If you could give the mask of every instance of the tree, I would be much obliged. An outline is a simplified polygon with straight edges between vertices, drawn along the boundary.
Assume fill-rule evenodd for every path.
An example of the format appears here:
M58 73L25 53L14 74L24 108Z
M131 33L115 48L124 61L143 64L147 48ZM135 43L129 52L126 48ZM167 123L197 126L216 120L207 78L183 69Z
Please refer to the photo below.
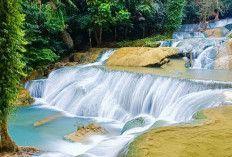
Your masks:
M12 112L15 107L13 102L15 102L20 81L20 77L23 73L22 69L24 65L21 60L20 52L24 52L25 50L23 46L27 43L24 40L24 33L22 29L24 24L24 15L20 12L22 12L21 4L21 0L0 0L0 37L1 35L0 42L0 94L0 114L1 120L0 118L1 128L1 135L0 152L11 152L20 153L22 152L21 148L17 146L17 144L13 141L9 135L8 131L7 120L8 115Z
M45 19L43 12L44 14L44 9L40 11L40 7L37 4L33 3L29 3L28 0L23 0L23 11L26 16L25 19L25 39L27 40L28 44L26 45L27 53L24 53L23 58L23 60L26 64L26 71L28 72L35 68L41 68L41 67L46 65L51 62L55 61L59 56L54 53L51 49L55 49L49 43L51 34L44 32L44 28L48 29L46 30L50 30L54 27L53 26L49 27L47 27L47 25L44 19ZM45 38L43 34L47 34ZM58 39L53 39L53 41L57 40ZM62 51L62 48L58 49Z
M107 3L107 1L95 0L88 0L87 3L90 7L89 9L90 11L91 17L91 21L89 22L93 23L89 25L93 27L92 30L94 30L95 38L98 45L100 46L102 42L102 36L103 30L108 30L110 25L113 21L111 10L111 8L110 4Z
M126 10L120 10L116 15L115 19L114 17L115 23L115 41L117 38L117 27L121 27L125 29L125 38L127 38L128 28L130 25L130 18L131 14Z
M169 33L171 33L177 30L181 24L182 23L183 15L183 10L185 6L185 0L168 0L166 4L166 10L167 10L166 14L167 18L165 26L166 31Z
M203 30L207 29L208 26L207 21L209 18L214 16L215 17L213 21L212 22L219 20L219 16L220 12L223 12L225 7L224 8L224 4L222 0L199 0L198 2L197 0L197 5L199 5L200 11L199 9L201 19L201 23L199 24L203 24Z
M68 49L73 49L73 41L70 35L66 29L67 29L65 11L65 4L60 0L52 0L46 3L46 5L45 16L47 20L47 22L48 28L52 28L48 31L54 32L52 33L57 33L61 32L63 40L66 45ZM72 6L77 9L77 8L74 3L70 0L67 0L68 3Z

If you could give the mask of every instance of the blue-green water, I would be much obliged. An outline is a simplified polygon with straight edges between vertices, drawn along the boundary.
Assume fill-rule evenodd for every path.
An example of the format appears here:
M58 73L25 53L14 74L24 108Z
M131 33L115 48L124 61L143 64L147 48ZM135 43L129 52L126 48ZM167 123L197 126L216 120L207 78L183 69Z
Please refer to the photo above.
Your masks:
M56 155L66 156L66 154L73 155L84 153L81 151L85 151L91 147L91 143L95 142L90 140L83 144L79 143L74 143L63 139L64 136L74 132L78 126L85 126L91 123L98 122L100 125L105 127L110 133L108 136L120 134L120 128L114 127L117 126L117 122L107 121L99 123L97 119L85 118L65 116L43 125L36 127L33 126L33 123L58 114L64 114L64 113L37 105L34 106L19 108L14 114L9 117L9 132L12 138L18 145L23 146L30 146L35 147L41 150L49 152L53 152L52 155L44 154L44 156L58 156ZM98 139L101 140L105 137L103 137ZM56 153L62 153L60 154L54 154Z

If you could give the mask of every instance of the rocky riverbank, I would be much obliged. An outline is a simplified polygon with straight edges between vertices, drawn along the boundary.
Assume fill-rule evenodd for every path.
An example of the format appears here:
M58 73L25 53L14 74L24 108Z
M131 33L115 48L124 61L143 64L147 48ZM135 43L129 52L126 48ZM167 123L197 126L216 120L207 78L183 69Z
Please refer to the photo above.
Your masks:
M232 144L232 140L231 136L232 132L231 127L232 129L232 106L225 106L202 111L208 118L208 120L202 124L198 125L190 126L175 126L165 127L154 129L140 136L130 145L128 154L126 155L129 157L152 157L156 156L163 157L168 157L193 156L204 157L209 156L213 157L224 156L232 156L232 150L231 148Z

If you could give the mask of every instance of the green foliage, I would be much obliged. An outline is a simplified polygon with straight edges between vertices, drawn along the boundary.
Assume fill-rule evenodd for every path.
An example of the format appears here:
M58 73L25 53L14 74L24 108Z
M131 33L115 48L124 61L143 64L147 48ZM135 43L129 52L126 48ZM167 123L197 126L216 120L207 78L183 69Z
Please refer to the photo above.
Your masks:
M186 7L184 9L184 14L183 23L188 24L192 24L199 23L200 19L200 14L199 9L200 11L199 5L198 7L195 3L195 1L191 0L186 0Z
M43 9L44 15L46 19L46 23L48 31L52 32L50 33L55 33L62 32L66 29L65 20L65 8L64 4L58 1L57 3L51 2L47 3L45 8L44 6Z
M158 47L160 44L159 45L158 41L162 41L165 40L170 39L169 37L161 35L159 35L149 38L140 39L132 41L127 41L119 42L113 47Z
M20 4L22 0L0 0L0 37L1 35L0 42L0 89L1 93L0 104L0 114L1 118L11 113L14 108L14 102L15 102L20 81L20 77L24 75L22 69L24 65L21 59L22 57L20 53L25 51L24 46L26 43L24 39L24 33L23 29L24 21L24 15L20 13L23 11Z
M45 49L33 48L29 50L31 52L29 53L28 53L27 57L28 59L26 60L28 64L28 66L33 67L38 67L36 68L42 67L43 67L43 66L55 61L60 57L54 53L51 49Z
M117 13L116 17L115 22L116 20L117 25L122 26L126 26L130 25L130 18L131 14L126 10L121 10Z
M151 2L153 1L148 2L150 1L142 1L142 3L140 2L142 4L138 4L138 6L136 6L136 11L142 13L142 15L147 16L152 16L152 15L155 11L155 4Z
M24 0L23 7L23 11L26 16L25 21L26 35L25 37L28 42L28 44L26 47L27 51L24 55L23 59L27 65L25 70L29 71L33 69L34 68L38 68L43 66L58 59L58 55L60 55L63 53L64 49L61 42L57 39L56 34L52 34L58 32L56 28L55 30L53 25L47 25L46 10L44 5L40 13L40 7L33 3L30 3L26 0ZM56 38L52 40L51 41L52 38Z
M183 14L183 10L185 6L185 0L168 0L166 6L167 10L166 15L167 17L165 27L166 32L173 32L177 30L181 24L182 22Z

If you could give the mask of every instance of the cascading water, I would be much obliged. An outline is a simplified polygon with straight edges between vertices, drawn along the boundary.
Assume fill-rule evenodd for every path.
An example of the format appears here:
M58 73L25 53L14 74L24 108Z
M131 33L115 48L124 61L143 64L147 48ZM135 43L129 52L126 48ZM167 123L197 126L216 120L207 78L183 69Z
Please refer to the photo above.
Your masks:
M100 122L102 118L110 120L117 121L123 125L127 122L137 117L143 117L146 123L145 127L139 127L126 131L121 135L116 135L108 137L87 149L83 154L87 156L95 156L104 157L117 156L120 151L134 138L144 131L152 127L154 123L160 120L164 120L168 124L173 124L190 121L195 113L203 109L224 105L232 102L231 98L228 99L225 93L230 92L232 88L232 84L227 82L200 81L196 80L189 80L145 74L140 74L118 71L104 70L97 65L101 65L114 53L114 49L104 53L96 63L57 70L52 72L47 80L33 81L27 83L26 88L36 97L44 100L41 102L49 106L54 106L74 115L82 117L96 117Z
M162 42L160 47L178 47L179 49L178 54L185 56L190 54L188 53L192 52L193 54L193 67L191 68L196 68L200 69L204 68L205 69L214 69L215 67L215 62L219 55L219 53L226 53L226 47L225 42L229 39L227 38L192 38L190 39L174 40L170 40L164 41ZM224 65L224 67L228 66L229 65ZM219 50L220 47L220 52Z
M205 33L199 32L175 32L173 35L173 39L182 39L197 38L205 38L209 36Z
M207 34L203 32L200 30L204 29L205 25L191 24L187 24L181 26L178 31L173 34L173 39L175 40L169 40L161 42L161 47L176 47L180 48L178 53L184 56L187 56L190 61L190 57L189 53L192 52L193 54L193 64L192 68L199 69L229 69L230 64L228 60L231 58L227 55L229 54L224 55L224 51L223 49L222 55L220 55L221 51L217 51L217 48L220 47L225 50L225 43L228 39L229 38L208 38ZM227 37L229 33L231 30L232 19L230 17L229 19L225 19L210 23L207 24L207 29L211 29L218 28L220 29L221 35L223 37Z
M212 23L208 23L208 29L210 29L224 27L227 25L232 24L232 19L230 18L226 19L225 19L217 21ZM178 32L191 32L204 28L204 25L199 26L198 24L185 24L187 25L183 25L179 28Z

